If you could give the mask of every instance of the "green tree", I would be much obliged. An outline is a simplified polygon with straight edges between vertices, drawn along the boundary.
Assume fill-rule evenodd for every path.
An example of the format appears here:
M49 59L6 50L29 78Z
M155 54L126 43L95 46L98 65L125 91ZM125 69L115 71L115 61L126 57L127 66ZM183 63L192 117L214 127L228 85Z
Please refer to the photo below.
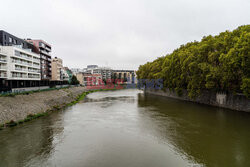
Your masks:
M155 79L162 78L164 81L164 88L168 88L179 93L184 89L188 90L188 95L192 98L197 97L203 90L216 91L222 91L236 93L244 93L248 98L249 96L250 60L250 25L245 25L239 27L232 32L228 31L223 32L216 36L212 36L210 35L202 38L200 42L195 41L182 45L171 53L163 57L160 57L153 61L140 66L137 72L137 79Z
M76 77L77 76L73 75L71 81L71 85L78 85L79 83L79 82Z

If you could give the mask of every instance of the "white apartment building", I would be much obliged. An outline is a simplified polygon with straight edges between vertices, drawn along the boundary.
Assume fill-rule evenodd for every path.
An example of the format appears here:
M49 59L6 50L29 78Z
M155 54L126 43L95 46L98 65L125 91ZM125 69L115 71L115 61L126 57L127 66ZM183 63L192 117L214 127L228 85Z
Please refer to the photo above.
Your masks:
M28 49L24 49L20 46L0 46L0 77L1 79L10 80L39 80L41 79L40 70L40 55L37 54Z
M108 67L99 67L96 65L90 65L88 66L87 67L86 72L92 74L101 74L103 80L104 79L111 79L112 73L112 69Z

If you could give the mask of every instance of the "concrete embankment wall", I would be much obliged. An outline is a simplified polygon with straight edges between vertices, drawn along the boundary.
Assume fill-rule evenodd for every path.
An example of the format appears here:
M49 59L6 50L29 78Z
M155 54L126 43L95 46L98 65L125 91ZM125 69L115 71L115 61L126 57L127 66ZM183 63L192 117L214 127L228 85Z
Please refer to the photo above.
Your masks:
M50 110L56 107L56 108L60 108L73 101L86 90L84 87L72 87L74 88L69 88L56 90L46 91L42 92L32 93L28 95L17 95L13 97L0 97L0 124L3 124L8 122L12 120L15 121L22 120L26 118L29 114L36 114L45 112Z
M188 101L215 106L226 108L234 110L241 111L250 112L250 99L247 98L243 95L237 95L221 93L217 93L213 92L203 91L200 96L195 99L190 99L186 90L184 90L181 96L178 96L176 92L174 91L170 91L169 89L163 90L157 90L148 89L144 90L145 93L163 96Z

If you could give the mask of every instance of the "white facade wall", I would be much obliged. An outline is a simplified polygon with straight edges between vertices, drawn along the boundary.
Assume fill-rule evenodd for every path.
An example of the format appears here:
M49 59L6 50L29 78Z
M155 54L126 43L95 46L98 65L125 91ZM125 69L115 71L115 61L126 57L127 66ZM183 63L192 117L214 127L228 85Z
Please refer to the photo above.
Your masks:
M0 78L3 78L9 80L39 80L41 79L40 70L40 55L37 54L25 49L20 48L17 46L0 46Z
M88 68L87 67L86 72L93 74L101 74L103 79L111 79L112 71L112 69L107 67L95 67L93 68Z

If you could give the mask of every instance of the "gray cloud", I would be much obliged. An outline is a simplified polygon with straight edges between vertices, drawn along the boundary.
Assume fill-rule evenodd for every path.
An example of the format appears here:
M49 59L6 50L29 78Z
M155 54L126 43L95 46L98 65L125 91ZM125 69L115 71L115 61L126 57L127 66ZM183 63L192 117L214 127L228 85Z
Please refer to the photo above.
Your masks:
M39 1L29 0L9 1L1 1L0 11L1 29L9 32L19 37L26 38L42 39L53 45L53 56L62 57L66 66L83 68L88 64L97 64L103 66L107 65L114 68L131 69L136 69L139 65L171 52L180 45L190 41L199 40L205 35L215 35L222 31L234 29L241 25L250 23L250 1L246 0L211 0L207 1L203 0L177 0L173 1L167 0L73 0L43 0Z

